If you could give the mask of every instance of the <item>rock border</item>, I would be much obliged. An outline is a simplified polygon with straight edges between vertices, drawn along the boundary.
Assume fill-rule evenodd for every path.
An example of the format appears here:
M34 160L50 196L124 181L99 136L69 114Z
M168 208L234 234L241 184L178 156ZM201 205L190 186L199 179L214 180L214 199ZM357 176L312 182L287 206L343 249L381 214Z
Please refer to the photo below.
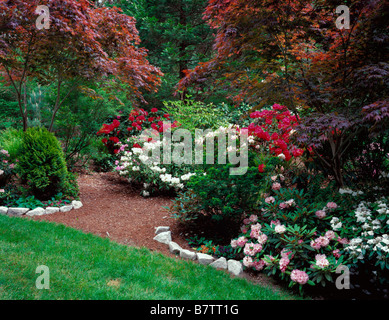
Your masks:
M226 270L235 276L240 276L243 272L243 264L239 261L231 259L229 260L223 257L216 259L212 256L207 254L196 252L181 248L177 243L172 241L170 227L164 226L155 227L155 237L152 239L169 246L169 251L174 254L179 256L183 259L195 261L203 265L209 265L217 269L222 269Z
M71 204L60 207L48 207L44 208L40 207L34 209L26 208L22 208L10 207L0 206L0 215L17 216L40 216L48 214L52 214L58 212L67 212L81 208L84 205L80 202L82 201L73 200Z

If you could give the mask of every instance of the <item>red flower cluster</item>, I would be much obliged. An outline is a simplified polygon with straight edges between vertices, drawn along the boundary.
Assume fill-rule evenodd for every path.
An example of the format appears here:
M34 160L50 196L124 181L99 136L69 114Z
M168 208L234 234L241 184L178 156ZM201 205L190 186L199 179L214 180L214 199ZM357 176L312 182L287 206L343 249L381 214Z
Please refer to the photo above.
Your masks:
M259 119L259 123L251 123L247 128L250 135L254 136L268 143L269 147L270 153L276 155L284 154L286 161L289 161L292 157L298 157L302 155L304 151L293 145L290 140L291 132L298 123L298 120L296 116L291 114L287 107L276 104L274 104L271 110L256 111L250 114L250 118L255 119Z
M151 128L159 132L164 132L168 126L163 125L163 120L170 120L170 114L164 114L156 108L152 108L150 113L144 109L132 110L127 119L121 122L119 121L119 117L113 120L111 124L103 124L102 128L97 132L97 136L101 134L109 137L103 137L102 141L112 153L116 153L113 146L126 136L125 132L131 135L139 135L143 130ZM170 127L173 128L180 126L175 120Z

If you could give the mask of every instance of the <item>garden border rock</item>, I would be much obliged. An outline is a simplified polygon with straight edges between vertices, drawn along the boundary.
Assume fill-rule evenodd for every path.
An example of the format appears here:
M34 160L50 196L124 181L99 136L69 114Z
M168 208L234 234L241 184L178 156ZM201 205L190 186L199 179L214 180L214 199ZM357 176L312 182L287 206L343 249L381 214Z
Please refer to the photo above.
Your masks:
M17 216L39 216L48 214L52 214L58 212L68 212L72 210L76 210L82 207L83 205L81 201L73 200L71 204L60 207L48 207L44 208L40 207L34 209L26 208L9 207L1 206L0 209L0 215Z
M223 269L227 271L235 276L240 276L243 272L243 264L239 261L230 259L230 261L223 257L216 259L210 255L195 252L185 249L181 248L178 244L172 241L170 227L160 226L159 227L155 227L156 231L155 232L156 235L153 239L161 243L167 244L171 253L178 255L183 259L194 261L204 265L209 265L217 269Z

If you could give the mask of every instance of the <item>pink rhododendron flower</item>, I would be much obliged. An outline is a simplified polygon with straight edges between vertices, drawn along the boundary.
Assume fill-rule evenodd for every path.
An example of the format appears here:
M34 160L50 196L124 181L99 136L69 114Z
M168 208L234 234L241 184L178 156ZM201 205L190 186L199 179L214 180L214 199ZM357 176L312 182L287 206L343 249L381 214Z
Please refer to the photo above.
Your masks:
M289 199L291 200L286 201L286 204L289 206L294 206L295 204L295 203L294 199Z
M287 203L283 202L279 204L279 206L281 209L285 209L289 207Z
M274 184L273 182L272 189L276 191L279 190L280 190L281 186L281 184L276 182Z
M332 202L328 202L326 206L328 207L326 208L332 209L336 209L338 207L336 203Z
M266 203L271 204L269 203L274 203L275 202L275 198L271 196L269 198L268 196L265 200Z
M247 225L248 223L249 225L251 221L247 218L243 220L243 223Z
M326 237L330 240L334 239L335 238L335 234L334 231L330 230L325 233L325 237Z
M253 222L257 222L258 218L258 216L256 215L251 215L249 218L250 221Z
M333 254L335 258L340 258L341 254L340 255L340 250L338 249L334 250L333 249L332 254Z
M250 243L246 243L243 252L244 250L245 255L253 256L257 253L261 251L262 251L262 245L257 243L258 244Z
M348 244L349 242L349 240L345 238L342 238L338 237L337 241L342 244Z
M326 212L323 210L320 210L316 211L315 215L320 219L322 219L326 216Z
M276 225L274 231L277 233L281 234L285 232L286 231L286 227L283 225Z
M258 238L257 237L258 243L260 243L262 245L266 242L268 238L266 234L262 233L261 232Z
M329 266L329 262L326 258L326 255L322 254L317 254L315 257L316 261L315 264L320 268L325 268Z
M290 276L291 278L291 280L302 285L307 283L309 279L309 277L307 273L303 271L297 269L293 269Z
M271 221L270 225L271 229L273 226L280 225L281 224L279 220L278 219L274 221L273 220Z
M260 271L264 268L265 264L265 262L261 259L262 260L257 260L253 261L252 265L255 269L256 271Z
M244 237L243 236L239 237L236 241L238 242L236 242L237 246L242 247L244 247L247 241L249 241Z
M285 272L288 265L290 261L288 258L281 258L279 262L281 272L283 273Z
M326 247L329 243L330 240L326 237L325 236L321 236L316 239L311 241L311 247L315 249L320 249L322 247Z
M258 239L258 238L260 235L261 231L257 229L252 229L250 233L250 237L253 238Z
M246 255L243 259L243 265L246 267L251 267L253 265L253 261L251 257L247 256Z
M231 246L232 248L236 248L237 246L237 241L238 240L235 239L231 240Z
M321 245L314 240L312 240L310 244L310 245L312 248L317 250L321 248Z
M281 253L281 257L284 258L292 259L294 256L293 252L291 251L287 251L289 250L285 248L283 249L282 249Z

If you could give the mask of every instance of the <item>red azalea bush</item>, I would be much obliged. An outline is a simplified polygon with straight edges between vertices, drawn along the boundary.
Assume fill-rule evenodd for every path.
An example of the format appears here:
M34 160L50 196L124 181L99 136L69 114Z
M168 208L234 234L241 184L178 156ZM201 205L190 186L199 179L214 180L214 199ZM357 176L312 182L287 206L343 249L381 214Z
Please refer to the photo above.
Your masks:
M127 118L122 119L122 116L118 116L109 124L103 124L102 128L97 133L97 135L103 135L102 142L108 149L111 154L117 154L120 150L116 144L131 136L138 136L144 130L149 129L153 129L159 132L164 132L164 128L163 121L170 121L170 115L161 111L156 108L151 109L149 113L142 108L138 110L133 109ZM180 125L175 120L170 127L174 128Z
M276 104L275 103L270 110L266 109L260 111L256 111L250 114L250 118L257 120L248 126L248 133L256 139L258 143L255 147L262 152L267 152L273 155L277 156L289 162L294 157L296 158L301 156L304 151L293 144L291 138L295 131L294 128L298 123L298 117L291 112L287 107Z

